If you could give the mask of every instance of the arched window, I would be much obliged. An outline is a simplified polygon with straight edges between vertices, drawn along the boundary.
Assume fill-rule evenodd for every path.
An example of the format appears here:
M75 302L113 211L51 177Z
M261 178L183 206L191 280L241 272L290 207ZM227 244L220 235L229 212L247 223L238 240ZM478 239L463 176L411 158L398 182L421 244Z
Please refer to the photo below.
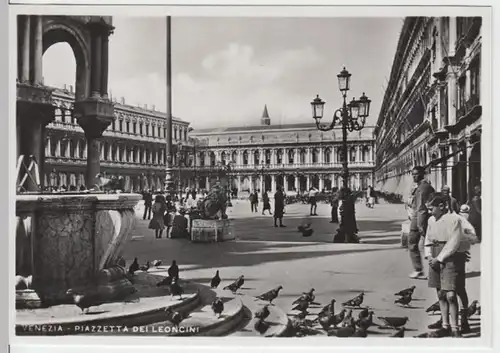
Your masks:
M271 151L269 150L265 150L265 163L267 164L271 164Z
M282 164L283 162L283 151L280 149L278 149L276 153L277 159L277 164Z
M356 160L356 149L355 147L351 147L349 155L350 155L350 162L355 162Z
M292 149L288 150L288 160L289 164L293 164L294 162L294 151L295 150Z
M245 150L243 153L243 165L248 165L248 152Z
M324 163L330 163L331 161L331 150L330 148L326 148L324 151Z
M237 152L235 151L233 151L231 157L231 159L232 163L236 163L237 161Z
M259 151L255 151L254 154L254 164L258 165L260 162L260 157L259 153L260 155Z
M319 161L319 160L318 156L319 152L317 148L313 148L312 151L312 163L318 163Z
M214 154L213 150L211 153L210 151L210 164L211 166L215 166L216 162L215 152Z
M206 157L204 152L201 152L199 156L200 164L200 166L205 166L205 157Z
M224 166L226 163L226 153L223 151L221 154L221 161Z
M299 153L300 155L300 164L305 164L306 162L306 153L302 148Z
M362 160L363 162L367 162L369 159L369 148L368 146L364 146L362 150Z

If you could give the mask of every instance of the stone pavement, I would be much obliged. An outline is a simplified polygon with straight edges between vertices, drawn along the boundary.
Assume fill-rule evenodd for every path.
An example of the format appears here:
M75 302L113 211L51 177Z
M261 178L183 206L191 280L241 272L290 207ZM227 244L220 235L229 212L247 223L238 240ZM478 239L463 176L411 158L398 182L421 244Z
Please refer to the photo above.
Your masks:
M408 278L411 268L408 252L400 247L400 226L406 215L403 205L381 204L370 210L362 204L356 205L357 216L362 244L333 244L331 240L337 224L330 224L330 207L325 204L318 204L318 216L309 217L308 205L299 204L287 205L284 221L286 228L274 228L272 216L251 213L248 201L236 201L228 213L234 220L237 240L223 243L205 244L194 244L186 239L155 239L153 231L147 229L148 222L142 220L141 207L138 207L138 219L133 239L128 245L124 256L129 263L136 255L141 263L148 260L161 259L165 265L175 258L182 269L182 278L208 283L218 268L225 286L243 273L245 277L244 293L258 295L280 284L284 287L275 303L286 312L290 311L293 301L304 291L315 288L316 300L324 305L334 297L339 304L353 297L363 290L366 294L364 304L374 309L376 316L408 316L410 320L406 327L411 331L406 334L412 336L426 331L427 325L439 318L426 315L425 309L436 301L435 292L428 288L425 280L412 280ZM468 276L467 285L470 300L479 299L480 277L480 244L471 249L472 260L467 265ZM411 308L403 308L396 305L394 293L413 284L417 286ZM312 237L303 238L296 227L306 219L310 219L315 232ZM472 321L475 337L479 334L479 321Z

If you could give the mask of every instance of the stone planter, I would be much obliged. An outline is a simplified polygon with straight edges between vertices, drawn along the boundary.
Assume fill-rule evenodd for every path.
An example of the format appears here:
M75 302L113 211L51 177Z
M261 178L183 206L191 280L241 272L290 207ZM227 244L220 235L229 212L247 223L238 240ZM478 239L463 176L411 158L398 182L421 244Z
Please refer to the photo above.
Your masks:
M24 194L16 196L16 214L18 222L16 237L16 255L21 256L16 263L16 274L33 276L32 288L46 305L64 302L68 299L66 293L69 288L77 289L91 287L102 289L111 297L133 290L132 285L125 278L126 270L117 264L125 245L130 239L135 220L134 207L142 197L137 194Z
M205 243L216 242L220 242L228 240L235 240L235 234L233 224L230 219L216 220L211 220L195 219L192 221L191 234L191 242L201 242Z

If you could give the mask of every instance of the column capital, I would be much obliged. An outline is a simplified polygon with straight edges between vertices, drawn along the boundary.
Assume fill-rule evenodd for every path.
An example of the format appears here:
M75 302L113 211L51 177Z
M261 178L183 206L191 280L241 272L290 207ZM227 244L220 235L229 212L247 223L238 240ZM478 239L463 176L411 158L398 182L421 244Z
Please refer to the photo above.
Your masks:
M114 119L114 105L109 100L98 98L89 98L85 100L75 102L74 113L78 123L82 128L84 130L87 137L96 138L102 137L102 134Z

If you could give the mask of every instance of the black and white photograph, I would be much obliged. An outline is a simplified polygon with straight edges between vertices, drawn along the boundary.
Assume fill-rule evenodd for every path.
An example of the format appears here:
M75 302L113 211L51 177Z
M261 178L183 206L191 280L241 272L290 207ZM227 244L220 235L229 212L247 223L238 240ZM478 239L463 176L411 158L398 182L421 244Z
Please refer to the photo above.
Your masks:
M68 11L17 12L11 18L13 92L10 141L16 190L10 240L15 243L11 291L15 293L15 337L28 341L34 336L167 338L171 344L178 337L281 338L301 340L322 339L335 344L341 338L360 340L406 338L449 339L468 339L484 343L484 313L491 314L491 303L484 298L484 259L491 243L491 220L482 216L482 193L491 201L491 172L484 170L489 147L491 74L489 44L491 33L489 12L472 7L460 13L398 11L394 14L335 16L205 16L124 12Z

